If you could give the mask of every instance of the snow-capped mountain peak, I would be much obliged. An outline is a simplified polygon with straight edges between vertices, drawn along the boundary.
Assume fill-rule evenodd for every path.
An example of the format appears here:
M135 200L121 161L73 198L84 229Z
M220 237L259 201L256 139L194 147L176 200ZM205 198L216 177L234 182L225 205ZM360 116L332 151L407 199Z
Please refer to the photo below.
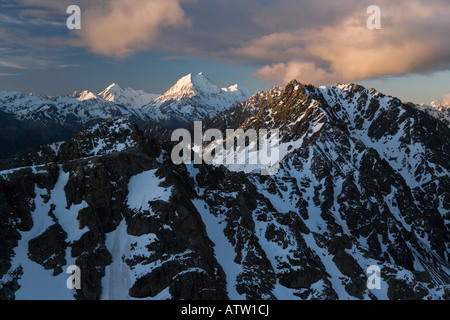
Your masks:
M131 88L122 88L118 83L113 83L104 90L97 95L89 91L85 90L80 93L76 91L70 95L79 101L84 101L94 99L102 99L110 102L128 107L134 109L140 109L141 107L150 103L160 96L159 94L150 94L145 92L141 90L135 90Z
M71 94L71 98L72 97L80 101L83 101L92 99L96 99L99 97L93 93L87 90L85 90L81 92L80 93L76 91Z
M99 96L106 100L110 101L114 101L115 95L124 91L124 89L119 85L115 83L110 84L106 89L99 93Z
M218 86L213 83L212 83L202 72L195 76L191 76L191 81L193 85L193 88L197 93L202 94L215 94L220 93L220 90Z
M248 98L252 96L254 94L251 92L246 88L237 84L234 85L227 88L222 88L222 91L232 94L234 94L237 96L242 96Z
M193 121L200 120L213 117L237 104L246 100L251 96L249 90L238 85L234 85L230 87L222 89L207 78L202 72L196 75L188 74L180 79L165 93L153 102L143 108L142 111L151 114L154 120L164 124L170 128L176 128L187 125Z
M216 85L209 80L202 72L196 75L189 74L185 76L178 80L176 84L173 86L164 94L156 101L159 102L163 102L171 100L180 100L184 98L191 98L200 95L213 95L221 93L221 89Z
M232 92L239 91L240 89L239 85L237 84L234 85L227 88L223 88L221 89L227 92Z
M152 102L160 95L157 94L150 94L145 92L141 90L135 90L131 88L123 88L119 85L117 83L113 83L104 90L98 94L98 96L108 101L123 105L135 109L139 109L143 106Z

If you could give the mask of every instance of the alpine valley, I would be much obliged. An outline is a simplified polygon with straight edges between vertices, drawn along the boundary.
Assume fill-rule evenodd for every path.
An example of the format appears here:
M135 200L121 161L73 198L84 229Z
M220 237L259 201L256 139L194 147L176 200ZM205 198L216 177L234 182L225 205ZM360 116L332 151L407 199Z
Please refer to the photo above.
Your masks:
M391 299L395 300L450 299L450 129L447 106L415 105L354 84L314 87L294 80L285 86L253 94L238 85L220 89L202 74L185 76L163 95L154 95L113 84L98 95L87 91L69 96L47 97L14 92L0 92L1 161L0 168L0 299L162 299L305 300ZM231 129L279 129L281 138L279 172L275 175L263 175L247 166L175 165L171 159L171 129L190 127L197 120L203 120L206 128ZM66 286L68 266L77 265L81 273L80 289L70 291ZM379 266L380 289L368 289L368 266Z

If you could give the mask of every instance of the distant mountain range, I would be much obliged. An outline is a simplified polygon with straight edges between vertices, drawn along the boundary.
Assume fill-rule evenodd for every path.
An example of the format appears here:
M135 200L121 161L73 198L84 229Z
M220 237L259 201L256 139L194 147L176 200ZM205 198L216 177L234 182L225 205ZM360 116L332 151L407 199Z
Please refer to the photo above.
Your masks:
M429 105L419 105L418 108L426 112L430 115L444 122L449 126L450 126L450 102L433 102Z
M39 107L25 102L39 97L20 94L3 94L2 101L8 101L7 115L19 123L22 115L27 119L42 119L54 110L70 110L66 114L87 124L93 115L76 104L91 103L93 113L101 105L121 113L95 123L62 142L44 145L18 153L15 157L0 162L0 299L193 299L257 299L310 300L390 299L395 300L450 299L450 128L439 110L413 104L355 84L314 87L294 80L285 86L258 93L231 106L230 94L240 100L249 93L237 88L219 89L201 75L184 77L168 92L140 108L125 107L87 94L82 103L71 97L55 97ZM205 109L211 113L203 126L222 129L279 129L281 137L279 171L276 175L263 176L252 166L175 165L170 158L172 144L166 142L171 130L157 121L181 121L195 105L195 118L202 116ZM68 265L78 265L81 270L81 289L70 291L65 288ZM379 267L380 289L367 288L368 266ZM132 116L143 123L148 110L158 110L157 117L139 126ZM30 113L12 107L20 102ZM46 288L35 292L36 284Z
M149 94L141 90L136 90L129 88L125 89L114 83L101 92L97 96L91 92L86 90L80 93L74 92L71 96L75 98L80 101L82 101L101 98L108 101L134 109L139 109L143 106L152 102L161 95L157 94Z
M152 120L157 122L171 129L189 126L194 120L201 120L206 117L212 117L238 103L247 100L250 96L250 91L237 85L220 89L203 75L203 73L195 76L189 75L179 80L171 89L161 96L127 88L123 89L118 84L113 84L97 95L87 91L79 93L75 92L70 96L49 97L40 95L15 92L0 92L0 155L0 159L8 157L27 148L34 147L48 143L66 140L79 131L102 120L113 118L118 116L127 118L140 125Z

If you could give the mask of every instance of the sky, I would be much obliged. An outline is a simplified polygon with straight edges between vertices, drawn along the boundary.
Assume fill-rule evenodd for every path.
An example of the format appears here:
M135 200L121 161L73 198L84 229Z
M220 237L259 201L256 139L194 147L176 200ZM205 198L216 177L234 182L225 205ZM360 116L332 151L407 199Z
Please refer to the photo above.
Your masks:
M406 101L426 103L450 94L450 2L446 0L346 0L342 1L314 0L55 0L1 0L0 5L0 90L31 92L49 95L65 94L86 89L98 93L112 83L152 93L163 93L181 77L187 74L202 72L218 85L224 87L238 83L254 91L265 90L276 84L281 85L295 79L305 84L328 85L339 83L358 83ZM71 14L66 11L70 5L78 5L81 10L81 30L69 30L66 23ZM367 9L374 4L380 8L381 29L369 29L366 22L374 17Z

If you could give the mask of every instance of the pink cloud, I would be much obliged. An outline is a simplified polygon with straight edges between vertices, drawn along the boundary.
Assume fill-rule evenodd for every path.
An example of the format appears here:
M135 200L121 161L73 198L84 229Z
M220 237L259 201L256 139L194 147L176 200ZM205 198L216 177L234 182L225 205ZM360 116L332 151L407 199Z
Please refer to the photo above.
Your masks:
M295 78L312 84L323 84L333 82L351 82L384 76L431 72L450 69L450 25L447 20L450 15L450 2L446 0L377 0L382 12L382 30L367 30L366 23L368 16L366 9L373 2L352 0L342 2L294 0L279 0L262 4L256 0L241 2L234 0L219 1L201 0L79 0L78 3L82 10L82 30L72 32L71 45L82 46L99 55L116 58L125 58L140 50L160 50L174 56L186 54L241 64L260 65L261 69L253 74L257 78L278 83L287 82ZM42 9L49 8L63 14L71 0L16 0L22 3ZM3 37L0 31L0 38L20 43L22 37L13 36ZM39 17L45 9L32 12ZM58 41L63 47L66 41Z
M329 82L330 80L337 81L334 77L334 75L321 68L316 67L314 63L292 61L285 63L281 63L265 66L253 74L253 76L261 80L273 82L277 84L284 84L292 79L296 79L301 82L311 84L315 84Z
M299 28L287 31L273 33L252 41L241 48L233 49L231 53L246 59L251 59L268 64L253 75L257 78L278 83L290 81L294 78L301 79L309 83L320 84L337 81L348 82L391 75L399 75L417 72L428 72L450 67L450 36L450 25L447 20L450 15L450 5L440 1L411 1L400 1L393 3L383 2L382 11L382 30L368 30L366 26L366 11L356 11L334 24L310 29Z
M94 53L105 56L117 58L123 58L129 56L137 51L149 49L158 45L158 41L162 30L166 28L188 28L190 25L190 20L186 17L184 12L180 5L183 0L154 0L150 1L138 0L102 0L87 8L83 11L82 18L82 26L81 30L77 32L78 38L73 42L77 45L86 46Z

